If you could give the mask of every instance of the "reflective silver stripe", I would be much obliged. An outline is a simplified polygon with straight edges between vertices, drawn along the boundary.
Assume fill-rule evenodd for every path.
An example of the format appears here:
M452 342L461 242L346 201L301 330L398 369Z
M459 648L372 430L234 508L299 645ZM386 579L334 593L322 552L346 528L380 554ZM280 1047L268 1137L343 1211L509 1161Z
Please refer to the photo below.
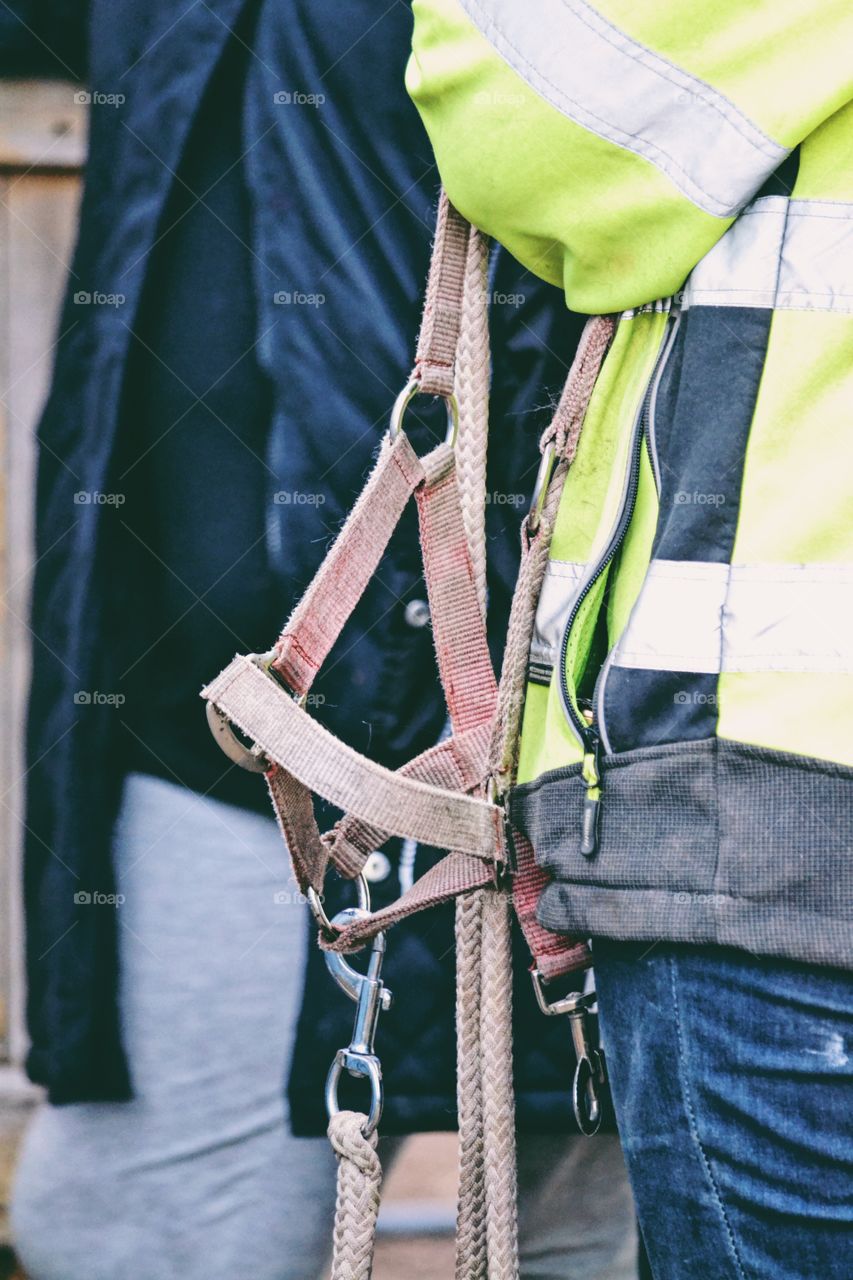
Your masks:
M540 668L540 676L547 679L556 662L563 631L571 609L584 576L586 565L579 563L551 559L548 563L538 603L530 652L530 662L532 667Z
M628 624L611 658L614 666L655 670L711 673L730 672L781 671L853 673L853 564L728 564L654 560Z
M744 210L735 223L694 269L685 286L682 306L731 306L853 313L853 203L788 199L782 196L762 197Z
M727 591L730 566L725 564L656 560L651 563L639 598L613 655L613 665L660 670L715 672L720 670L721 634L721 619Z
M568 118L592 132L650 161L693 203L712 216L729 217L738 211L785 158L787 151L767 135L723 95L625 34L582 0L459 0L461 7L502 58L537 93Z

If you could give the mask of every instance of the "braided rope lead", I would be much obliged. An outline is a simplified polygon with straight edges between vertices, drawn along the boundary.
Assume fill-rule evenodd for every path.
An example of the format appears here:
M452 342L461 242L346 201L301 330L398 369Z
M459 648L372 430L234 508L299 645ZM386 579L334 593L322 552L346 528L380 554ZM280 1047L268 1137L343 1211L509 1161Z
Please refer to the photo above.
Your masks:
M456 926L457 964L457 1083L460 1161L455 1280L516 1280L518 1272L517 1245L515 1119L512 1072L510 920L507 897L493 888L462 896L457 903ZM490 365L487 296L489 251L487 239L471 227L467 248L459 339L457 347L455 388L459 407L459 430L456 449L456 467L462 513L481 610L486 613L486 561L485 516Z
M486 562L485 511L490 375L490 355L487 294L488 286L489 239L472 226L467 247L459 336L456 355L455 389L459 413L459 426L456 447L456 469L462 513L481 611L486 615Z
M479 891L459 896L456 905L456 953L457 975L456 1008L457 1045L457 1093L459 1148L459 1172L455 1274L456 1280L485 1280L487 1275L486 1224L481 1057L481 1003L482 937L484 893Z
M484 1169L487 1221L487 1280L518 1280L516 1120L513 1080L511 919L509 894L496 889L484 890L483 933L481 982L481 1038Z
M485 1280L488 1274L481 1047L481 999L484 893L480 891L458 898L456 912L457 984L457 1096L459 1139L459 1173L455 1280ZM461 322L456 365L456 391L459 408L459 430L456 448L456 472L463 518L481 612L486 613L485 493L488 426L489 366L488 322L486 300L489 243L473 227L469 235Z
M372 1268L376 1222L379 1210L382 1171L377 1151L377 1135L375 1131L366 1137L362 1131L367 1119L365 1115L351 1111L341 1111L330 1118L327 1133L338 1161L336 1206L333 1241L333 1255L330 1280L369 1280Z
M512 1074L512 972L509 897L495 887L464 894L457 902L457 1062L460 1146L460 1178L455 1280L518 1280L515 1114ZM455 361L438 361L437 369L452 392L455 379L460 411L457 472L464 523L480 603L485 616L485 499L489 369L486 294L488 251L485 239L469 227L465 259L461 322ZM531 557L512 616L492 756L502 781L511 781L523 693L523 664L563 476L575 451L586 406L613 324L599 319L588 325L546 445L552 439L559 462L544 504L540 554ZM370 1280L382 1173L376 1150L376 1135L364 1136L365 1116L343 1111L332 1117L327 1132L339 1162L331 1280ZM434 300L427 308L428 334L446 319ZM459 243L463 234L458 218L452 224Z
M482 1017L483 927L486 892L479 891L457 898L456 915L457 988L456 1007L457 1035L457 1092L459 1143L459 1170L455 1280L486 1280L489 1275L485 1162L482 1042ZM487 304L488 242L474 227L469 228L458 343L456 348L455 391L459 408L459 428L455 452L460 503L479 604L484 618L486 613L486 570L485 507L490 359Z

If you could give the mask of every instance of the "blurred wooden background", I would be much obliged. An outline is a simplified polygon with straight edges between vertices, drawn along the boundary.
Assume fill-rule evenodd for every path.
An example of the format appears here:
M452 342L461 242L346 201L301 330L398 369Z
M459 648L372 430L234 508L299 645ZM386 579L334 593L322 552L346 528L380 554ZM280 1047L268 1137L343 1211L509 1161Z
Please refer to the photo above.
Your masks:
M28 600L32 557L32 520L34 473L34 429L49 380L59 307L74 237L86 132L85 108L74 100L78 86L62 82L0 81L0 670L0 1010L0 1247L8 1239L5 1206L13 1150L36 1093L25 1082L20 1066L26 1047L23 1022L22 932L19 889L23 794L23 727L30 658Z

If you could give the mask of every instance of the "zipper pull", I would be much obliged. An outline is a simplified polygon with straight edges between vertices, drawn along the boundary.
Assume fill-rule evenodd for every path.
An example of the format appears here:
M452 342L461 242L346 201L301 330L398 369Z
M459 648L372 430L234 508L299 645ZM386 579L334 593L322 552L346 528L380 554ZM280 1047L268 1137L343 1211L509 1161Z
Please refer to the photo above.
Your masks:
M599 846L600 813L602 798L602 783L599 759L600 749L600 741L597 736L590 735L588 739L588 748L584 757L582 769L582 776L587 785L583 808L580 852L584 857L592 858L597 854Z

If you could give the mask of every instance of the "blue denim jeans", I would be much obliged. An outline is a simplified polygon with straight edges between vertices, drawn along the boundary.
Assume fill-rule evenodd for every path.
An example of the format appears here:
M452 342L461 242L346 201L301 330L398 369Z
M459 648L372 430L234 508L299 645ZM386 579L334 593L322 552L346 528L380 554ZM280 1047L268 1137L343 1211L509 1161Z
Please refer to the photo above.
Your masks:
M596 941L593 948L601 1024L616 1112L642 1229L655 1280L846 1280L853 1276L853 1048L853 979L846 973L711 947Z

